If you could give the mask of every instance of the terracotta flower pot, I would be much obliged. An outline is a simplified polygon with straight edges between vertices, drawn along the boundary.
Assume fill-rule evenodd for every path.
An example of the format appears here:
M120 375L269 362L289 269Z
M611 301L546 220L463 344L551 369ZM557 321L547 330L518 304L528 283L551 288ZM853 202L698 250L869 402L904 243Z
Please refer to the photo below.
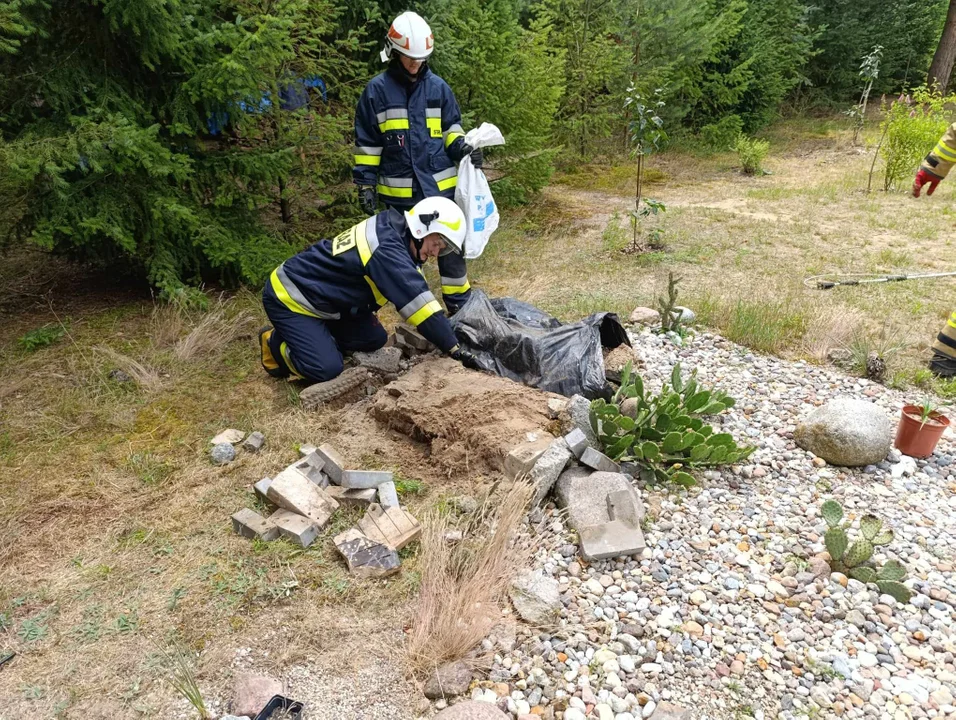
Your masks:
M925 458L931 455L943 433L950 424L950 419L938 412L932 412L924 424L921 419L922 411L919 406L908 405L903 408L894 446L904 454L917 458Z

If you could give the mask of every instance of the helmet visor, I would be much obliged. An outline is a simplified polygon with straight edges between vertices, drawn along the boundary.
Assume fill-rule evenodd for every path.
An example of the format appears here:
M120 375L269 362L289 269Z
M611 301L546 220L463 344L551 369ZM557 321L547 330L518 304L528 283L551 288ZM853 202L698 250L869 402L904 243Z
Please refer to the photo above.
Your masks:
M450 242L445 237L441 237L442 247L439 253L439 257L447 256L453 254L460 254L460 251Z

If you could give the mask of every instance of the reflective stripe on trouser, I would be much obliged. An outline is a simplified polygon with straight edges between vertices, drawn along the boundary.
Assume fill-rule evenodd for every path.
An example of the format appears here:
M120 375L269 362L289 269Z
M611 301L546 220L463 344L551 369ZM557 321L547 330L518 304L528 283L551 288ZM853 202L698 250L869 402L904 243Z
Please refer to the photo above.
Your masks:
M956 359L956 311L954 311L938 335L932 347L934 353Z
M270 341L270 348L277 359L299 377L315 382L330 380L343 372L343 352L365 351L371 352L384 346L387 340L387 333L373 313L366 313L337 320L324 320L292 311L277 298L268 284L263 293L263 306L274 328Z
M471 287L467 277L466 260L460 255L452 253L438 258L439 273L441 277L442 294L447 308L451 312L457 311L471 296Z

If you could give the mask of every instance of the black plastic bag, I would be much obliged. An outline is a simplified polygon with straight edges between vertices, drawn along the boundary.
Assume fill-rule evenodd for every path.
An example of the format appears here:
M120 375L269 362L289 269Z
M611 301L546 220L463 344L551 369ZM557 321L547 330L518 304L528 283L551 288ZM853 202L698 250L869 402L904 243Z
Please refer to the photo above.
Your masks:
M529 304L510 298L489 299L482 291L473 290L471 298L450 321L461 344L475 354L483 369L533 387L567 396L580 394L590 399L611 396L605 373L602 347L615 348L622 344L630 345L626 332L614 313L597 313L574 323L563 325L555 318Z

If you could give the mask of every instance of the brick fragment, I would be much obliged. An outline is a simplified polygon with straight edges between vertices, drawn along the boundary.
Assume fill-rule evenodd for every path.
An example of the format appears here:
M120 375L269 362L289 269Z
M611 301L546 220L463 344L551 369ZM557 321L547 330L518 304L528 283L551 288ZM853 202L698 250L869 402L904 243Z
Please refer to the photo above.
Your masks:
M244 508L231 516L234 531L239 534L250 539L259 539L265 541L271 541L278 538L280 530L275 524L261 516L251 509Z

